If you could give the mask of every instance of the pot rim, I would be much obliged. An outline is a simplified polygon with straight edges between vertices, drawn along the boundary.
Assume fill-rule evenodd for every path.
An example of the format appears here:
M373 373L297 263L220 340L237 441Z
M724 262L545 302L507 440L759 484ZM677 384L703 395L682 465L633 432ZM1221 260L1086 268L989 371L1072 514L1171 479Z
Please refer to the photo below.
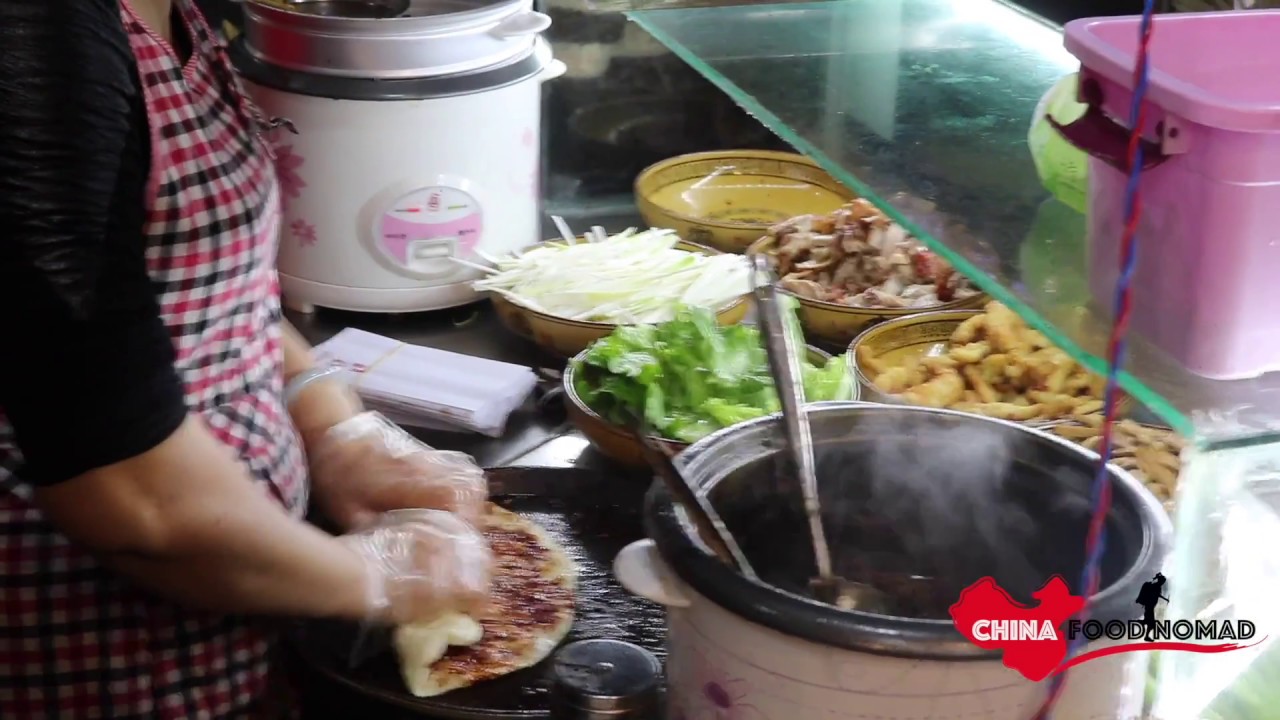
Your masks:
M313 68L281 64L257 50L242 36L231 43L227 53L238 74L250 83L293 95L362 102L380 102L411 101L475 95L499 90L538 78L556 63L545 40L538 38L528 52L512 60L475 71L450 74L395 77L384 77L378 73L316 73Z
M985 650L965 639L949 620L914 619L840 610L812 599L748 579L718 560L699 540L661 483L654 483L647 496L644 511L646 532L654 541L662 557L684 584L712 603L737 616L786 635L837 648L913 659L960 660L990 660L999 656L999 651ZM1115 498L1126 497L1137 515L1143 519L1139 549L1129 569L1096 595L1091 606L1095 613L1117 614L1131 605L1130 600L1150 574L1156 572L1168 551L1172 530L1168 515L1155 497L1130 474L1114 464L1110 466ZM963 417L966 421L991 423L1032 435L1086 461L1098 462L1099 455L1052 433L1006 421L949 410L843 401L810 404L811 412L849 408L862 412L912 413ZM675 459L682 470L704 453L716 448L724 439L763 424L780 422L781 414L773 414L718 431L697 442Z
M246 0L243 34L252 56L263 63L301 73L320 76L380 80L397 80L456 77L492 70L520 60L529 53L544 31L502 33L503 24L533 15L531 0L505 0L457 13L389 18L351 18L304 14L256 0ZM409 97L414 99L422 93L411 90ZM441 96L438 91L425 97Z
M257 0L244 2L246 14L258 22L269 22L285 26L288 30L304 34L321 33L349 33L354 40L362 36L372 39L391 39L408 34L445 35L482 31L505 17L516 13L526 6L531 9L533 4L527 0L495 0L491 3L456 12L433 15L403 15L386 18L347 17L319 15L300 12ZM413 0L407 0L408 9L412 10Z

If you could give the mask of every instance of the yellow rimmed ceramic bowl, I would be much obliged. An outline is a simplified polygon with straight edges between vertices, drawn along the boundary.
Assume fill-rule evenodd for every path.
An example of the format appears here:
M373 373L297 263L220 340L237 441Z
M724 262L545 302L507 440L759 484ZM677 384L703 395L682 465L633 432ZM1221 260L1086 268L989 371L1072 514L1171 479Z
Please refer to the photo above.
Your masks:
M545 313L522 305L499 293L491 293L491 299L495 310L502 324L515 334L530 340L551 353L566 358L576 355L597 340L611 334L618 324L569 319ZM721 308L716 314L717 321L722 325L735 325L745 317L749 309L748 295L744 294ZM680 241L675 244L676 248L690 252L711 255L719 254L718 250L686 241ZM563 242L557 239L546 241L554 243Z
M863 356L868 353L885 365L896 366L914 362L922 357L944 355L951 346L950 339L960 324L972 317L983 314L982 310L949 310L922 313L885 322L866 329L850 344L846 357L850 373L858 386L863 400L888 404L908 404L901 397L883 392L876 385L864 363ZM1047 427L1071 418L1067 416L1062 418L1039 418L1022 422L1030 426ZM1120 414L1127 415L1132 403L1130 398L1123 396L1120 401Z
M621 464L631 467L644 467L646 463L640 442L626 429L602 417L589 407L577 392L575 385L575 366L586 357L585 349L570 361L563 375L564 396L569 419L576 428L585 436L596 451ZM833 356L809 345L808 352L811 363L827 363ZM656 438L675 455L688 447L687 443L661 438ZM852 395L848 400L858 401L860 388L856 382L852 384Z
M731 150L682 155L654 164L640 173L635 181L634 192L641 216L648 226L675 230L682 238L732 253L742 252L776 224L800 215L830 213L853 199L853 194L811 160L799 154L758 150Z
M798 316L807 334L838 346L847 346L863 331L871 325L931 312L983 308L990 299L984 292L963 299L931 306L911 308L864 308L817 300L790 293L799 303ZM759 239L748 248L747 255L771 252L776 240L767 236Z

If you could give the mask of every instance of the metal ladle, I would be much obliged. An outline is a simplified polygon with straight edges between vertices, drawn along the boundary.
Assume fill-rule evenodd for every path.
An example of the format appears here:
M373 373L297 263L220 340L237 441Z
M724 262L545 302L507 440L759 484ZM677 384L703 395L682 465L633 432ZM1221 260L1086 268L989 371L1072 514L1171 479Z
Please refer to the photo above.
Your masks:
M759 580L758 576L733 536L705 494L688 481L675 465L672 450L659 441L649 422L635 413L630 413L627 429L639 443L645 461L664 484L677 505L683 508L701 539L716 556L748 579Z
M675 465L671 451L654 438L646 425L640 424L634 431L646 461L662 480L673 497L691 519L701 538L721 560L734 567L746 578L754 580L758 577L738 544L704 494L697 491L684 477Z
M829 547L823 526L816 474L816 465L811 430L803 400L802 374L799 350L792 341L787 322L786 310L780 301L775 278L767 255L751 255L753 288L761 331L781 408L787 449L799 479L812 540L818 576L810 579L810 590L818 600L847 610L885 612L890 607L889 596L872 586L844 579L834 574Z

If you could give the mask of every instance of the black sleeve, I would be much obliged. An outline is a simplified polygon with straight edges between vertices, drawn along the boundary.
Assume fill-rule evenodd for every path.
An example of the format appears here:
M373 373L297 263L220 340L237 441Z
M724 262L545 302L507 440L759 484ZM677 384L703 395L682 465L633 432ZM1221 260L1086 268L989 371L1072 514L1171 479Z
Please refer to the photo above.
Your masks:
M115 0L42 0L0 3L0 231L0 409L8 418L25 461L19 477L36 484L52 484L140 454L165 440L186 415L182 386L174 367L174 347L160 316L155 290L146 271L142 233L144 197L149 166L149 137L136 69Z
M223 8L224 0L195 0L195 5L215 33L222 34L222 24L225 17L225 13Z

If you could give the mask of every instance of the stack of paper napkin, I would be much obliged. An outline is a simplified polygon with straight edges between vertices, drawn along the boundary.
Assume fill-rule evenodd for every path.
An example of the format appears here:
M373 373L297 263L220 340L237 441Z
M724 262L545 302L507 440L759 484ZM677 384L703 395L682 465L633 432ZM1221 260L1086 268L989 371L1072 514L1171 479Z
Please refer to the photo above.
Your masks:
M391 419L402 424L442 429L469 430L493 437L501 437L510 414L524 402L536 385L536 375L530 368L431 348L412 345L361 330L348 328L317 347L316 352L321 363L340 366L349 372L351 381L368 408L379 411Z

